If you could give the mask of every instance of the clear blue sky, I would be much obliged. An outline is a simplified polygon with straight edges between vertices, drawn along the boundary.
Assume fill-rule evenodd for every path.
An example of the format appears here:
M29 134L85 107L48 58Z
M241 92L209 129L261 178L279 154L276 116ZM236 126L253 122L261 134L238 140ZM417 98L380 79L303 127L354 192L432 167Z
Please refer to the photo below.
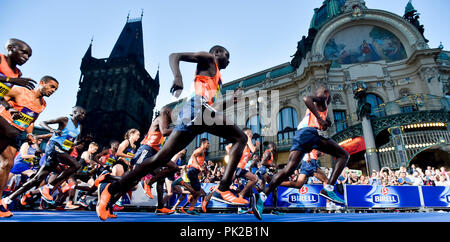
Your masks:
M289 61L296 50L297 42L307 33L313 13L313 9L321 6L324 0L231 0L223 1L201 0L168 0L164 1L154 0L66 0L0 0L0 43L2 47L9 37L19 38L29 43L33 50L33 54L29 61L21 67L24 76L38 80L45 75L52 75L60 81L60 88L54 95L47 99L47 108L37 121L68 115L75 104L79 78L81 60L93 36L93 57L104 58L108 57L125 23L129 12L131 18L139 18L144 8L143 29L146 69L154 78L159 64L161 88L157 101L157 109L174 100L168 97L172 79L168 59L169 54L173 52L196 51L206 51L216 43L228 48L231 54L230 65L221 73L225 83L239 78ZM414 0L413 5L421 14L421 22L425 27L425 35L430 41L430 47L437 47L442 40L447 50L450 43L450 29L449 0ZM386 10L402 16L408 0L366 0L366 4L369 8ZM191 84L195 67L191 64L183 64L181 66L186 88ZM1 47L0 52L5 53Z

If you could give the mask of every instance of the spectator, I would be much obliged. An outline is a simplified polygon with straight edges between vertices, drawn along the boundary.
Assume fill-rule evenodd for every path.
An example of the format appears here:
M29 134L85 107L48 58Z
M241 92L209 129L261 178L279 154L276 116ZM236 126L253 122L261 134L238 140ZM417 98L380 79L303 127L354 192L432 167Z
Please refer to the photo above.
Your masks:
M398 180L398 185L411 185L414 183L406 176L406 172L404 171L403 171L399 174L400 176Z
M420 172L416 171L415 171L412 177L412 179L411 179L413 184L411 185L417 186L421 186L423 185L423 181L421 177L420 176ZM419 167L418 169L420 169Z

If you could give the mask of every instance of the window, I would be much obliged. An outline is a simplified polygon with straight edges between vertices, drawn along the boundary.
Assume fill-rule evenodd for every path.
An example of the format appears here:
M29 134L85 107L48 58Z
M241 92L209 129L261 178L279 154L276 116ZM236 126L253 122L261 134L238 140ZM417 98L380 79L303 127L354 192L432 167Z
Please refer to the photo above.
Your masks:
M230 142L225 139L221 137L219 139L219 150L225 150L225 148Z
M366 98L366 101L371 104L371 116L379 117L383 117L387 115L386 114L384 106L384 102L378 95L374 94L370 93L372 94L368 94Z
M402 106L400 107L401 111L401 113L405 113L417 111L418 110L416 105L405 105L407 106Z
M296 128L298 124L298 118L297 111L293 108L289 107L287 108L283 108L278 114L277 120L278 124L278 141L289 139L293 138Z
M333 110L335 127L336 128L336 132L338 132L342 131L347 128L347 121L346 112L343 110Z

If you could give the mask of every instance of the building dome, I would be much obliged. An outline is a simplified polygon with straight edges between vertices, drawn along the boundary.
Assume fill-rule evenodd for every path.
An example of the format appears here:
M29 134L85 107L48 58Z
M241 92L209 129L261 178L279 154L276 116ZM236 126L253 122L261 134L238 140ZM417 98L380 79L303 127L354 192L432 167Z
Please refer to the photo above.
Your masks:
M324 4L319 8L314 9L314 13L313 17L311 21L310 28L313 28L317 30L327 22L342 13L342 8L347 0L326 0L322 3Z

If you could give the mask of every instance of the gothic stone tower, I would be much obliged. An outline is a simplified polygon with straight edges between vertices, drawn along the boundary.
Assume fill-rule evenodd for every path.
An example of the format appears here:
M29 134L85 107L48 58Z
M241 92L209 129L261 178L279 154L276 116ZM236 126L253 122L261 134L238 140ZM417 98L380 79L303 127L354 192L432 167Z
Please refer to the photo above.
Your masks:
M144 64L144 56L142 22L142 17L138 19L128 19L109 57L101 59L92 57L92 41L82 60L79 87L76 105L84 107L87 112L86 119L84 123L84 134L92 133L95 141L106 146L113 139L121 141L127 129L135 128L139 129L142 136L147 130L153 117L153 111L159 91L159 71L153 79L146 70Z

